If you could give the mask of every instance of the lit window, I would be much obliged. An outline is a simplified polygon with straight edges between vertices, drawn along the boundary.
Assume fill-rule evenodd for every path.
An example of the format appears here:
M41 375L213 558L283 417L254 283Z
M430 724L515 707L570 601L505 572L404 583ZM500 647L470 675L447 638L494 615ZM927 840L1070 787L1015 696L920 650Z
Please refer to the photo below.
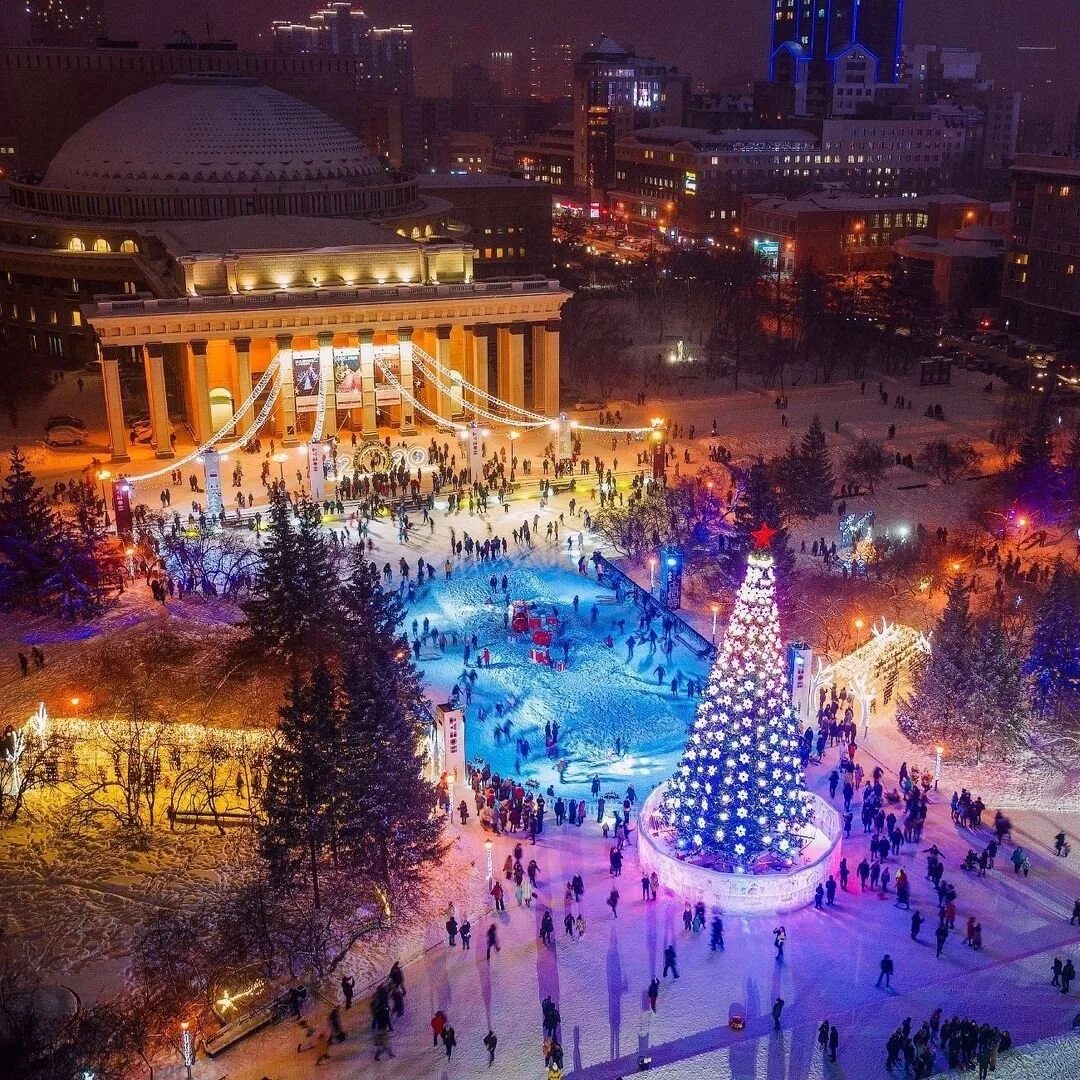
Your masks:
M120 251L126 253L138 253L139 249L135 241L131 240L124 240L121 244Z
M83 325L82 322L81 311L77 309L71 311L71 325L74 327L79 327Z
M81 252L87 250L84 241L78 237L74 237L69 240L68 249L71 251Z
M1062 185L1059 192L1060 197L1068 197L1070 194L1070 185Z
M102 238L99 238L94 241L93 250L99 253L106 253L111 251L111 247L108 241Z

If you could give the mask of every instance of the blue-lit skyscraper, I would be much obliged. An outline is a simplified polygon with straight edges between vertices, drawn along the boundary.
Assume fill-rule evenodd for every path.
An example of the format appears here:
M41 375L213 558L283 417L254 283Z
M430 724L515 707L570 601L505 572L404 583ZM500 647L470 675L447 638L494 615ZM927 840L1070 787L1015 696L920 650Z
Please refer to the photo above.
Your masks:
M792 84L800 87L800 111L829 116L834 110L833 88L839 84L870 86L876 83L895 83L899 80L903 8L903 0L772 0L773 29L769 63L769 81Z

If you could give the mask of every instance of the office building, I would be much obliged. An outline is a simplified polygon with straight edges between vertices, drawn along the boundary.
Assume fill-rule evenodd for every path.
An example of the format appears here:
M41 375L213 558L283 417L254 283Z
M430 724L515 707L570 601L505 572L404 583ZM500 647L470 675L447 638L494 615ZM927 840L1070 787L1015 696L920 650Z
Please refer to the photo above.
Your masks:
M580 58L574 69L574 182L590 203L598 206L616 178L616 148L618 140L632 131L664 125L683 125L689 103L690 77L652 58L640 57L605 36Z
M768 68L770 81L795 87L795 113L818 116L833 115L834 87L862 88L859 97L872 97L871 86L896 83L900 76L900 49L904 0L772 0L772 33Z
M775 192L792 198L823 185L838 185L856 194L909 197L949 186L963 152L963 131L939 119L835 119L823 120L809 129L740 129L716 132L667 126L630 133L618 142L616 177L607 202L613 215L640 229L662 230L671 241L719 242L738 228L744 195Z
M1002 293L1010 329L1033 339L1063 344L1080 341L1080 156L1019 155L1012 167L1013 183L1009 239Z

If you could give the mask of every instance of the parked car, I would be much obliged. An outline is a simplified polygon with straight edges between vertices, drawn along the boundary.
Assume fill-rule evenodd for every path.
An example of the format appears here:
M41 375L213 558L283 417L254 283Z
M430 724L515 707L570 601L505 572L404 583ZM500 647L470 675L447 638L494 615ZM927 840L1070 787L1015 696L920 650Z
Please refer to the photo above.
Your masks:
M76 427L86 432L88 429L84 421L77 417L67 414L57 414L46 419L44 425L46 432L54 427L63 426Z
M88 432L84 424L72 424L56 423L46 429L45 442L47 446L54 447L76 446L83 445L86 441Z

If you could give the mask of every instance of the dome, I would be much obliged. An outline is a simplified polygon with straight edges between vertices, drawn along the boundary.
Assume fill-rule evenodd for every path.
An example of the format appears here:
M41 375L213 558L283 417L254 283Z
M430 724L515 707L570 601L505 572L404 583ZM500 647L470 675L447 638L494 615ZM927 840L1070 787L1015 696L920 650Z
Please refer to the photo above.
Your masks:
M67 140L54 157L42 181L43 188L104 193L194 193L281 190L283 184L327 189L356 186L386 178L383 166L354 135L319 109L246 76L184 75L129 96L97 115Z

